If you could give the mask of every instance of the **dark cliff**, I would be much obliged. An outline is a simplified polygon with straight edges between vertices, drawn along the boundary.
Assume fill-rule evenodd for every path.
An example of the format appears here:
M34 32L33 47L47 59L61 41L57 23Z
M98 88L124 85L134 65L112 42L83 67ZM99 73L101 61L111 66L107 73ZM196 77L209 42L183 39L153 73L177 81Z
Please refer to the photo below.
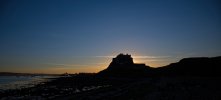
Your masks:
M214 57L210 58L206 57L198 57L194 58L185 58L176 63L173 63L169 65L158 68L157 69L156 74L168 76L168 75L171 76L221 76L221 57Z
M125 77L145 77L166 76L175 76L173 77L180 76L221 76L221 57L212 57L210 58L206 57L186 58L183 59L176 63L173 63L169 65L157 68L152 68L143 64L137 64L133 62L133 57L132 59L131 55L125 54L127 55L121 54L120 54L115 58L113 58L113 59L109 66L105 69L99 72L98 75L102 76Z

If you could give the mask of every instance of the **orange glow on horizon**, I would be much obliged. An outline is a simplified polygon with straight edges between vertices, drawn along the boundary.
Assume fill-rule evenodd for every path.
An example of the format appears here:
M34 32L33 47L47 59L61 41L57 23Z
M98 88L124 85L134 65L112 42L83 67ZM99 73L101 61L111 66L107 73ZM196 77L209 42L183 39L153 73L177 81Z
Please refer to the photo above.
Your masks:
M51 74L55 74L70 73L79 73L83 72L88 73L96 73L107 68L110 63L111 63L113 57L114 59L119 53L114 52L117 53L110 56L97 56L94 58L90 58L88 61L90 62L86 62L81 64L61 63L63 64L55 63L49 63L44 65L40 65L44 67L37 68L31 67L22 67L22 66L18 68L10 69L5 68L5 69L1 71L9 72L28 73L40 73ZM128 54L132 56L134 63L142 63L148 65L146 66L155 67L159 67L167 65L170 63L172 63L167 60L169 58L164 58L164 56L139 56L143 54L140 53L130 52ZM70 61L74 61L74 59L70 59ZM127 53L123 53L126 54L127 54Z
M2 72L6 72L21 73L29 73L44 74L62 74L67 72L68 73L74 74L77 73L96 73L108 67L106 66L85 66L83 67L63 67L47 68L34 68L36 69L28 68L22 68L10 70L10 69L1 70Z

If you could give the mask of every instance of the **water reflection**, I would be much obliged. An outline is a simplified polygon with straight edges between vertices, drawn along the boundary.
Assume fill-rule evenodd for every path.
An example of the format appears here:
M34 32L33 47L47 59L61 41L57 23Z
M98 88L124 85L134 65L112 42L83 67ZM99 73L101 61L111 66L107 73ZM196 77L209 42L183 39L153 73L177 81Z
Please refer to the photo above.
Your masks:
M26 88L35 86L35 85L49 81L54 78L59 77L57 76L33 76L35 77L31 76L0 76L0 90L16 89Z

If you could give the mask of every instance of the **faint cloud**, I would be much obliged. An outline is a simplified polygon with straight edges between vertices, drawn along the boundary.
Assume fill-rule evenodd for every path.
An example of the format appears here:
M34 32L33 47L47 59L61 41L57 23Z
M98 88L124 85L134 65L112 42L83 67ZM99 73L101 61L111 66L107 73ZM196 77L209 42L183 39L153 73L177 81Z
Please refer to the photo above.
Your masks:
M78 67L85 67L99 65L106 65L106 63L97 63L83 64L65 64L51 63L47 63L44 65L47 65L59 68L65 68Z
M157 59L166 58L170 58L172 56L132 56L133 58L142 59ZM105 58L115 58L117 56L96 56L94 57Z
M101 58L114 58L116 56L96 56L94 57Z
M88 66L90 65L77 64L65 64L51 63L46 63L46 64L51 66L55 66L60 67L58 66L63 67L77 67L84 66Z
M163 61L165 60L159 59L147 59L149 60L145 59L144 60L140 60L138 61L147 62L154 62Z
M145 59L159 59L166 58L170 58L172 56L135 56L132 58Z

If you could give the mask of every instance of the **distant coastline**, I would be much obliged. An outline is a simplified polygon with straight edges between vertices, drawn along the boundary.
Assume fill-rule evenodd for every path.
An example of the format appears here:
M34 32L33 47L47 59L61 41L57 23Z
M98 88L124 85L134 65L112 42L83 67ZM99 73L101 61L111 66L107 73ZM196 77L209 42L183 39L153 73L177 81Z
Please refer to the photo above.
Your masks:
M8 72L0 72L0 76L57 76L62 74L51 74L37 73L22 73Z

